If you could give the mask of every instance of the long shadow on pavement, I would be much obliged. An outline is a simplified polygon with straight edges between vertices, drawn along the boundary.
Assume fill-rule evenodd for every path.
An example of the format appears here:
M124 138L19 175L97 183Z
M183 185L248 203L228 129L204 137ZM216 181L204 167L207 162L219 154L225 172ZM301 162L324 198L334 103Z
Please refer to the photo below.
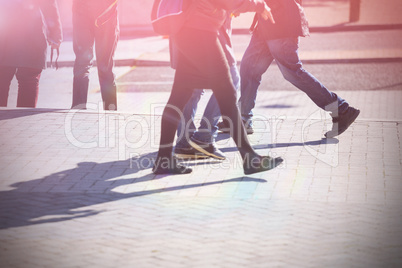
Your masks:
M156 175L150 172L140 177L130 176L148 169L147 161L151 161L157 153L148 153L134 160L143 163L145 167L135 166L128 168L134 159L102 163L86 162L78 163L75 168L51 174L45 177L35 180L20 182L10 185L16 189L0 192L0 229L63 221L96 215L103 212L86 207L130 198L212 185L225 183L240 182L258 182L263 183L267 180L245 177L240 177L215 181L180 185L172 187L138 191L127 193L119 193L112 190L118 187L133 185L137 183L155 180L167 180L181 177ZM118 178L124 174L123 178Z
M253 146L254 149L269 149L286 147L299 146L315 146L333 144L338 144L339 140L335 138L321 138L323 139L313 141L299 142L282 143L262 144ZM219 149L223 152L229 152L238 151L237 147L228 147ZM218 141L230 138L229 134L224 134L220 133L216 141Z
M55 109L35 108L30 109L24 108L20 109L10 109L0 110L0 121L3 120L7 120L12 119L29 116L46 113L63 112L69 111L70 110L62 109Z

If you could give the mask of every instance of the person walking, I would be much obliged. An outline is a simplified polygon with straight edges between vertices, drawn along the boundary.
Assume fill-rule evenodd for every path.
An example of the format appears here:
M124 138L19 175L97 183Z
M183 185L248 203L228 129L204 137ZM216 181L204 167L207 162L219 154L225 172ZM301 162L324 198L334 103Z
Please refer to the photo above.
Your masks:
M113 70L114 63L113 59L119 36L119 27L117 9L117 0L74 0L72 12L73 16L73 48L76 57L73 70L74 75L73 84L72 109L86 109L89 83L89 72L92 65L94 45L95 46L96 61L103 105L104 110L117 110L117 92Z
M309 35L308 23L302 5L302 0L266 0L266 2L272 9L272 13L275 19L275 23L263 19L260 15L256 15L257 23L248 47L243 56L240 67L241 85L241 95L239 101L240 108L243 120L248 131L252 132L252 123L253 113L252 111L255 106L257 91L261 82L262 76L267 70L274 59L285 79L307 94L310 99L319 107L331 113L333 123L332 129L325 134L326 138L331 138L341 134L352 124L359 115L360 111L350 106L347 101L343 99L333 92L329 91L325 86L312 75L304 69L298 53L299 45L299 37L303 37Z
M273 158L266 156L261 156L254 151L247 137L236 102L236 92L230 76L228 63L218 39L218 31L221 27L226 17L227 10L234 10L238 12L256 11L266 18L272 18L269 7L261 0L197 0L190 1L190 5L194 5L193 12L188 18L183 27L177 34L173 36L173 41L177 48L179 53L172 91L162 115L160 144L158 154L152 171L156 174L184 174L192 172L192 169L179 163L172 153L174 136L184 107L190 98L194 88L211 88L218 102L222 116L232 122L235 130L232 135L243 161L243 167L245 175L272 169L283 161L281 157Z
M13 0L13 1L0 1L0 102L0 106L5 107L7 106L11 82L14 76L16 76L18 83L17 107L36 107L39 93L39 83L42 70L46 67L47 43L51 46L51 49L58 49L62 41L62 30L58 8L56 0Z
M227 159L224 153L216 146L215 141L217 136L218 128L217 124L221 115L218 102L212 94L205 108L198 130L195 128L194 119L196 113L199 100L204 93L204 89L195 89L190 99L183 109L183 120L180 121L177 133L177 141L174 150L174 154L177 158L188 159L200 159L210 157L221 160ZM228 63L233 84L237 93L240 87L240 76L232 46L231 38L232 28L232 13L227 12L226 19L218 33L218 39L221 45Z

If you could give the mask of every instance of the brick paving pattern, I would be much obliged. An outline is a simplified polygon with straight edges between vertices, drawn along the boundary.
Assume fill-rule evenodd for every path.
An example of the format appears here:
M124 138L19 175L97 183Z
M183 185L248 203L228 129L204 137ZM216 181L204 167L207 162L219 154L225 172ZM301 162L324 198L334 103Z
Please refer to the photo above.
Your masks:
M334 139L323 139L323 133L331 127L330 118L319 111L303 93L289 89L285 82L275 89L259 91L256 110L255 134L248 137L260 154L280 155L286 161L274 170L249 176L244 176L236 147L227 135L218 135L218 145L227 156L225 161L203 160L187 163L195 169L191 174L176 176L154 175L150 170L158 148L160 130L160 114L170 92L164 91L145 91L119 92L119 112L100 112L96 103L100 100L95 70L91 71L90 109L86 111L70 111L72 68L45 71L41 79L41 91L37 109L17 109L12 107L0 110L0 268L62 267L301 267L402 267L402 147L402 118L400 78L400 64L396 64L394 71L387 78L375 73L366 81L347 81L359 88L341 88L339 94L361 110L361 115L348 131ZM140 47L129 58L166 61L166 40L156 37L121 41L121 48ZM308 12L314 22L323 17L318 15L325 10L332 20L313 26L329 26L344 22L346 1L331 1L331 9L306 0ZM388 0L379 13L382 19L372 20L372 10L366 7L377 5L375 0L362 0L364 9L361 15L361 24L400 23L399 8L389 7L395 0ZM347 51L310 51L303 56L312 60L348 58L353 55ZM363 50L353 57L364 58L400 57L401 50ZM333 88L337 83L335 68L347 68L345 64L333 67L334 79L324 82ZM115 69L121 78L130 71L132 67L122 66ZM67 44L60 61L72 61ZM15 103L15 80L9 102ZM125 60L121 49L117 56L117 60ZM279 74L273 67L272 76L277 78ZM206 104L207 97L203 97L199 106Z

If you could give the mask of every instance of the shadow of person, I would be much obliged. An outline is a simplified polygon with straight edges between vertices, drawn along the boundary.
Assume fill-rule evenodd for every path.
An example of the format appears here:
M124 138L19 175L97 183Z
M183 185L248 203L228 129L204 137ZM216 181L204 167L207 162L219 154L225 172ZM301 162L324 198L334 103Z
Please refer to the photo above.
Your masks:
M103 212L89 207L91 206L129 198L151 195L160 193L187 189L225 183L244 182L266 182L266 180L247 177L242 177L227 179L218 179L214 181L183 185L125 193L114 191L117 187L155 180L167 180L173 177L152 174L150 169L156 157L156 151L131 159L103 163L87 162L81 162L74 168L51 174L39 179L15 183L11 185L14 189L0 192L0 229L55 222L67 221L79 218L94 216ZM138 177L134 175L140 173Z
M28 108L24 108L22 109L0 109L0 121L3 120L7 120L12 119L29 116L37 115L45 113L65 112L69 110L61 109L56 109L38 108L34 108L32 109Z
M335 138L321 138L323 139L313 141L299 142L280 143L264 144L256 145L252 147L257 150L260 149L268 149L279 148L297 146L316 146L325 145L338 144L339 140ZM219 149L223 152L230 152L237 151L237 147L229 147L225 148L221 148ZM222 140L225 137L221 137Z

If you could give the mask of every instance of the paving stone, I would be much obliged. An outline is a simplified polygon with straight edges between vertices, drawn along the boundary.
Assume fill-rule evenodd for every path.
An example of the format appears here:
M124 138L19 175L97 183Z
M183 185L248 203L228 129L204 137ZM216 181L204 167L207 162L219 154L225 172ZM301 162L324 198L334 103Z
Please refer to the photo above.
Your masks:
M402 201L401 104L402 94L401 90L378 90L344 91L338 93L352 103L358 103L362 113L348 131L333 140L322 140L325 125L316 113L317 109L301 91L260 91L255 114L266 119L256 122L257 132L249 138L260 154L281 155L285 160L282 165L271 171L245 176L242 170L242 163L233 141L226 136L217 142L229 159L221 162L211 161L188 162L194 169L192 174L177 176L156 176L151 172L152 162L156 156L160 134L160 111L151 115L148 99L162 107L169 96L168 92L119 93L122 110L116 113L106 113L94 111L80 111L73 114L68 110L38 109L1 109L0 115L0 267L7 267L288 267L400 267L402 263L402 211L400 205ZM44 76L71 77L71 69L66 68L59 73L44 71ZM291 108L271 108L280 99ZM141 111L138 118L132 117L133 106ZM66 90L59 93L70 98L71 92ZM99 93L90 94L91 101L99 97ZM46 97L41 95L40 105L45 105ZM144 125L137 125L134 119L141 119ZM68 109L66 104L60 100L57 104ZM139 142L145 136L143 145Z

